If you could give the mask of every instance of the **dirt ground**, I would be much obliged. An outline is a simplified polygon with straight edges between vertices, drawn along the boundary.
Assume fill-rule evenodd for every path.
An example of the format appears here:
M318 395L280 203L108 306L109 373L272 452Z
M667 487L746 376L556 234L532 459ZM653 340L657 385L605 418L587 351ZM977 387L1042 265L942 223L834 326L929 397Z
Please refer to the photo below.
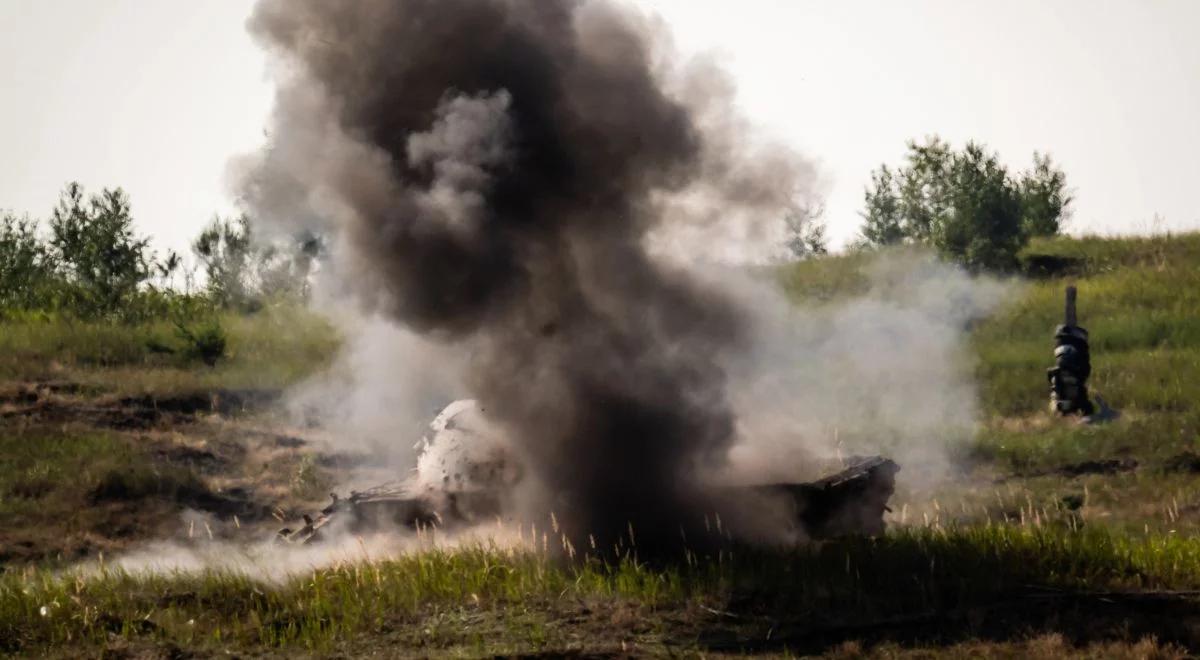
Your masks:
M285 426L269 411L280 395L279 391L222 390L172 397L114 397L68 382L26 382L0 388L0 437L4 438L8 455L0 465L0 570L12 570L31 563L64 564L124 550L149 539L178 538L199 533L227 538L245 538L272 533L282 519L291 519L327 497L327 489L339 467L353 458L315 451L320 431ZM66 445L60 455L43 448ZM198 531L194 520L205 522Z
M281 395L279 391L217 390L180 396L117 397L66 382L22 382L0 388L0 435L7 449L0 466L0 573L35 566L63 567L132 549L150 540L208 537L250 541L269 538L277 528L326 503L329 489L362 458L329 452L322 429L291 426L273 410ZM734 594L721 609L698 607L658 610L616 599L596 602L529 602L520 611L463 607L426 611L416 617L389 621L380 632L341 641L336 648L312 652L313 657L475 656L552 657L732 656L925 657L1063 657L1184 657L1184 648L1200 648L1200 595L1191 593L1127 594L1080 594L1032 591L1011 599L957 612L919 612L883 620L816 620L811 615L760 609L753 594ZM206 657L224 654L219 644L192 649L116 635L99 653L103 657L154 658ZM1113 461L1063 466L1054 477L1122 473L1137 469L1137 463ZM63 657L96 653L95 647L56 649ZM304 657L291 650L279 656Z

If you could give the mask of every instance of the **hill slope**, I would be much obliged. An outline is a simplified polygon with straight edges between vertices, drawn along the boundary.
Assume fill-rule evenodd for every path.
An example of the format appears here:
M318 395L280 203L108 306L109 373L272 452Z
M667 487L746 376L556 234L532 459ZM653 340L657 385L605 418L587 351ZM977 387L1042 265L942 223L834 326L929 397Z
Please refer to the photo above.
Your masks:
M1003 309L971 328L969 338L982 404L982 427L974 437L950 448L961 477L932 495L899 494L886 539L841 541L793 550L748 550L655 567L635 560L562 564L539 553L484 546L306 570L293 579L265 580L251 572L134 577L109 568L78 576L56 572L80 553L121 548L173 527L182 508L210 510L218 542L238 522L273 524L263 502L280 507L317 496L339 462L296 438L273 430L269 413L217 404L218 387L256 385L257 365L278 352L269 323L244 323L242 346L261 346L262 356L245 351L227 370L190 374L143 355L138 335L105 328L52 328L53 321L10 323L6 341L19 355L2 366L10 378L0 420L0 529L0 652L179 656L193 654L322 655L656 654L823 653L840 657L925 655L1057 657L1077 652L1099 657L1144 657L1200 647L1200 534L1200 234L1134 239L1057 239L1033 243L1023 257L1029 274ZM1052 329L1060 320L1062 288L1070 281L1080 288L1080 320L1092 336L1093 388L1122 414L1113 423L1087 426L1048 415L1045 370L1052 362ZM849 255L798 263L781 274L788 292L802 305L833 303L865 290L870 255ZM270 388L281 386L326 363L335 343L322 331L287 340L305 351L304 364L265 379ZM125 360L71 358L55 371L56 354L110 353L120 347ZM82 386L34 383L48 371L83 381ZM59 344L74 336L99 338L83 350ZM187 529L188 543L204 546L207 534ZM119 380L135 369L138 395Z

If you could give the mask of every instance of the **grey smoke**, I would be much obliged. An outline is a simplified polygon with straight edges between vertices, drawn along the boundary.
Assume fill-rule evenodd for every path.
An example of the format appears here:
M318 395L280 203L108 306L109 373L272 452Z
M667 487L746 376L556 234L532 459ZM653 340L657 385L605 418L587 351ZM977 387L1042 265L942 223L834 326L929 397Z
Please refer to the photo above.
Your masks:
M954 476L947 450L971 437L977 429L979 415L977 391L967 333L971 324L989 315L1011 297L1013 284L988 277L974 277L921 251L884 252L864 262L866 292L823 303L792 304L773 278L764 281L739 272L719 271L713 281L745 303L751 338L748 350L735 354L726 366L731 404L738 418L738 442L731 452L731 470L757 482L816 477L814 471L840 456L884 454L902 464L901 483L932 490Z
M737 436L725 365L748 339L744 313L726 291L699 283L685 268L660 256L734 238L741 257L775 241L775 229L789 206L811 189L812 166L785 148L754 141L732 108L729 80L711 66L673 63L659 26L620 4L598 0L366 0L354 2L260 0L249 25L252 31L278 58L279 87L269 147L259 159L243 164L245 197L255 215L280 227L318 229L336 244L330 272L360 307L465 357L460 380L512 439L544 491L543 512L556 511L572 535L596 534L603 548L634 526L641 551L651 553L677 543L679 529L699 526L708 497L696 474L721 467ZM397 363L395 379L421 378Z

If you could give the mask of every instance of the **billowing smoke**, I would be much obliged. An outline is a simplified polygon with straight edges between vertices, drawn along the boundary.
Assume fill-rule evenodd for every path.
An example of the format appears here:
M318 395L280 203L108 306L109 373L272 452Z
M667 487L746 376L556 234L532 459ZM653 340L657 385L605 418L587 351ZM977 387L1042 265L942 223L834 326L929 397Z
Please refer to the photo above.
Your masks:
M697 249L696 236L712 243L737 237L739 254L752 245L769 245L788 206L811 185L811 166L784 149L743 144L727 80L709 66L675 66L656 25L628 8L608 1L538 0L260 0L249 27L278 57L280 83L269 149L245 174L245 196L257 216L280 226L319 229L336 245L333 272L363 308L467 355L461 381L515 445L542 488L542 512L554 511L576 538L592 533L605 547L632 526L643 553L673 542L703 517L707 496L695 475L721 467L737 433L724 366L747 338L743 315L729 295L696 281L663 255ZM396 379L421 377L397 366Z
M977 432L979 411L972 353L966 340L969 326L995 311L1013 293L1014 285L994 278L970 275L921 251L885 251L861 262L862 292L823 303L812 301L798 305L789 300L774 281L755 280L742 273L726 271L708 272L749 310L750 348L736 355L727 368L730 398L738 420L738 443L731 453L732 470L750 481L767 482L817 477L838 456L883 454L903 465L902 480L908 491L934 491L955 475L949 452Z

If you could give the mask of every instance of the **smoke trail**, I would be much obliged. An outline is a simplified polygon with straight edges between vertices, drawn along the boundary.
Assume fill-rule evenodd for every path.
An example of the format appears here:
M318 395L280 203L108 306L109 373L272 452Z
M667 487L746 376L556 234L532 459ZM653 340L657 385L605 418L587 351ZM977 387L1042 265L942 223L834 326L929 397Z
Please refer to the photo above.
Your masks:
M762 219L781 219L786 205L810 186L811 166L783 148L741 146L727 79L709 67L678 70L664 54L658 27L627 8L606 1L536 0L365 0L354 2L260 0L250 23L250 30L278 56L280 83L269 149L245 176L245 195L256 215L272 222L315 227L333 235L341 254L335 269L363 305L437 341L462 345L470 354L463 381L514 442L545 490L544 510L555 510L574 535L594 534L609 544L633 524L640 550L650 553L700 518L705 494L693 476L698 467L720 464L733 440L735 421L726 395L722 356L737 348L745 333L734 302L647 253L648 237L670 251L675 229L681 237L715 224L746 241L770 239Z

